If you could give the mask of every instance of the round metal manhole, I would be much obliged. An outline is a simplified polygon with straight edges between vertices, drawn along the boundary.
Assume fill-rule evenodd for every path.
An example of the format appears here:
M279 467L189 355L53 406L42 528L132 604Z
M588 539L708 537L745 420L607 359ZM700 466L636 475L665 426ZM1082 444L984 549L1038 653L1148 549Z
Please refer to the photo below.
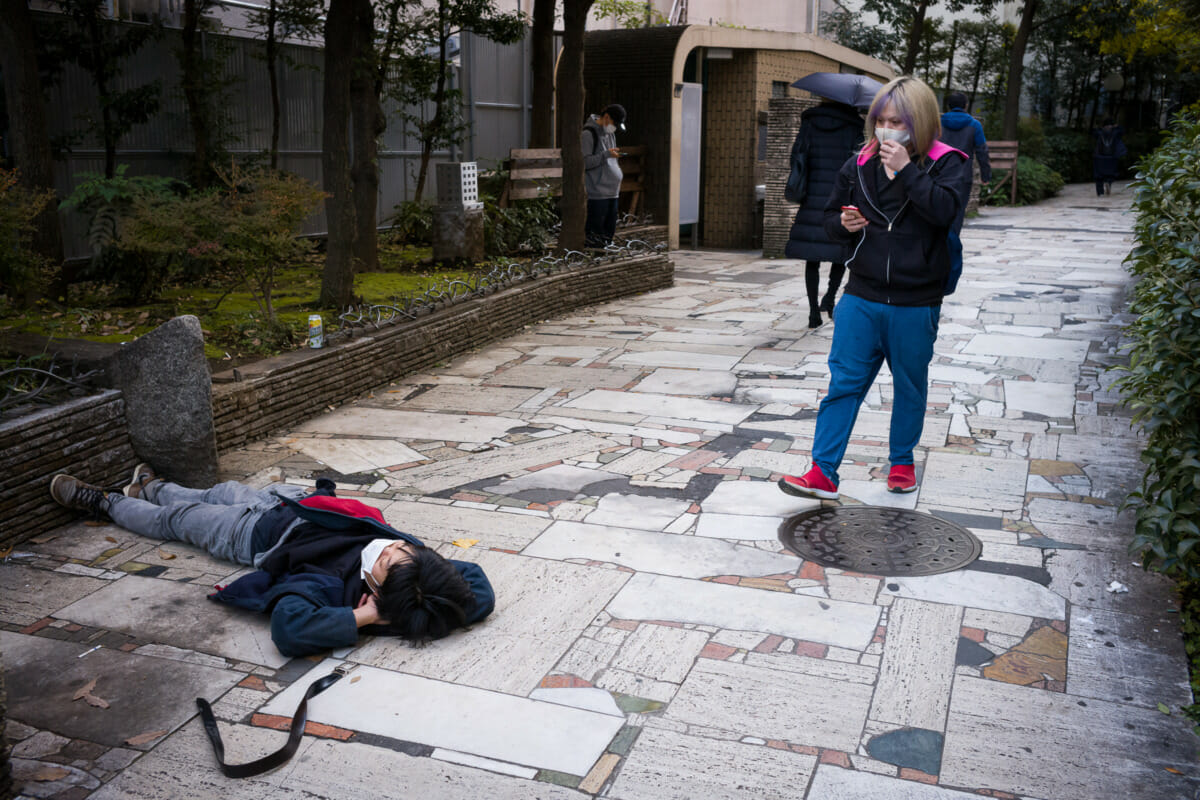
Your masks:
M962 568L976 559L982 551L982 543L967 530L951 522L926 514L903 509L869 506L839 507L813 509L786 519L780 527L779 539L787 549L803 558L822 565L882 576L918 576L942 573Z

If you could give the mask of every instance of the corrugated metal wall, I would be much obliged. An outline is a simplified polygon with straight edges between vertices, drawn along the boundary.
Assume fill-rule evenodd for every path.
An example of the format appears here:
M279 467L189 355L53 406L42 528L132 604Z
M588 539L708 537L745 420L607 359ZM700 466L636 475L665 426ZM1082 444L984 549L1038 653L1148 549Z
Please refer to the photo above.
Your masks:
M466 120L471 130L461 150L435 152L432 161L477 160L485 170L507 156L510 149L526 145L529 120L529 38L509 47L464 34L460 64L455 71L455 80L463 83ZM161 108L147 123L134 127L118 144L118 164L129 164L127 175L154 174L184 177L191 141L185 103L179 84L179 67L174 52L178 45L178 30L168 30L163 38L148 43L129 60L114 86L125 90L156 79L162 83ZM270 144L271 104L261 41L207 34L204 39L205 52L223 57L226 87L216 139L235 155L261 154L264 164ZM284 44L285 56L279 66L281 125L279 163L282 168L320 184L321 178L321 137L322 51L318 48ZM70 64L49 93L48 112L51 137L72 136L71 148L57 164L57 189L64 198L79 181L81 173L103 173L104 161L95 88L87 72ZM379 223L385 225L397 203L412 198L419 169L420 145L416 137L405 133L392 105L384 102L390 125L380 140ZM67 258L88 256L85 218L69 211L62 216ZM322 212L307 223L305 233L320 235L326 230ZM435 171L431 165L425 198L436 198Z

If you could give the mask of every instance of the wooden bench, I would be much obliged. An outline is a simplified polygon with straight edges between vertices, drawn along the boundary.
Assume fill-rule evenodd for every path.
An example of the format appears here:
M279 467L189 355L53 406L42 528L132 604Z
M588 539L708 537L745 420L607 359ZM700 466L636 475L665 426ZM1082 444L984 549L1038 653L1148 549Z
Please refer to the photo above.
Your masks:
M501 207L507 207L514 201L562 195L562 172L561 149L513 149L505 166L510 174L498 202ZM620 189L622 194L632 194L627 212L634 215L644 203L645 146L619 146L622 152L618 162L624 174Z
M1007 170L1007 173L1001 181L988 189L988 197L994 196L1005 183L1010 183L1010 203L1015 205L1017 196L1017 161L1019 145L1018 141L999 140L1001 141L988 141L988 149L989 159L992 170Z

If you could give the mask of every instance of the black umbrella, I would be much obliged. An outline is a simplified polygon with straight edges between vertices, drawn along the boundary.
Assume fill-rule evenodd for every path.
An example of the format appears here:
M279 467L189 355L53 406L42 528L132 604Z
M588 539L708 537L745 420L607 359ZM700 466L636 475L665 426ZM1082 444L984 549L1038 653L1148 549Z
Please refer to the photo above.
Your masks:
M873 99L882 86L878 81L864 75L846 73L816 72L808 75L794 82L791 86L831 100L864 109L869 107Z

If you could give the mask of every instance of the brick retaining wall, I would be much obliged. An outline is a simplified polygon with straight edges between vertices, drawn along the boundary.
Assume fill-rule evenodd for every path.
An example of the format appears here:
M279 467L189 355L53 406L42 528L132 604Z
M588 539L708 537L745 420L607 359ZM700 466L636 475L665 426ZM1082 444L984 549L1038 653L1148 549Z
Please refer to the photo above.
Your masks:
M4 548L75 519L78 514L55 504L48 492L50 479L58 472L67 472L99 485L115 485L128 477L137 462L126 428L124 403L120 391L108 390L101 394L77 400L23 417L0 425L0 546Z
M800 126L800 118L803 111L816 106L820 101L816 99L787 97L770 99L767 140L766 198L764 208L763 235L763 256L768 258L783 257L797 205L785 199L784 191L790 171L791 150Z
M555 314L633 294L669 287L673 282L673 266L664 252L613 262L591 265L516 285L498 293L445 308L427 316L372 331L359 338L323 349L291 352L239 368L237 381L232 371L214 376L213 411L219 453L225 453L314 416L330 405L341 404L402 375L426 369L442 361L519 331L523 326Z

